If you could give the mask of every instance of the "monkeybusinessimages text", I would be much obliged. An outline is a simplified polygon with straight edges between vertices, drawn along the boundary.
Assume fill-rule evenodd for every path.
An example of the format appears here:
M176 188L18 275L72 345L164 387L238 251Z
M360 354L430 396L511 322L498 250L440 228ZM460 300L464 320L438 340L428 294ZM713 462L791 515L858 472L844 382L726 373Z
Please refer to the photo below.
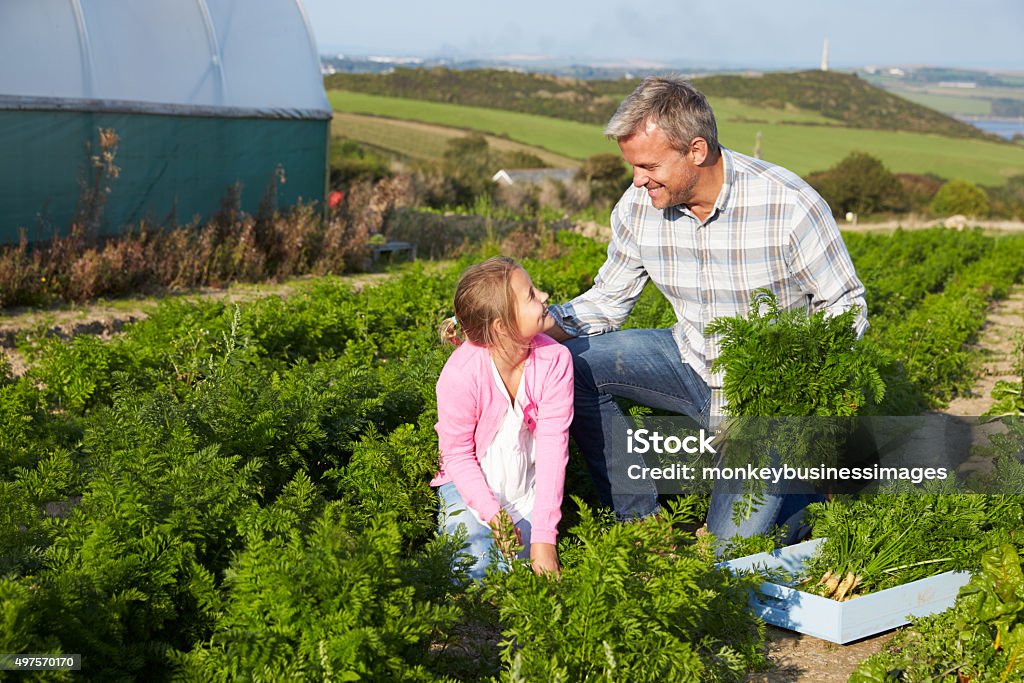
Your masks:
M652 467L635 464L627 467L627 476L634 480L732 480L757 480L777 484L783 481L908 481L918 485L927 480L945 480L950 476L946 467L888 467L877 464L862 467L804 466L779 465L775 466L759 466L751 464L736 467L708 466L701 467L679 463L673 463L663 466ZM716 454L713 435L708 435L702 428L699 434L680 438L674 435L664 436L658 432L645 429L628 429L627 434L627 453L641 454L674 455L681 453L691 454Z

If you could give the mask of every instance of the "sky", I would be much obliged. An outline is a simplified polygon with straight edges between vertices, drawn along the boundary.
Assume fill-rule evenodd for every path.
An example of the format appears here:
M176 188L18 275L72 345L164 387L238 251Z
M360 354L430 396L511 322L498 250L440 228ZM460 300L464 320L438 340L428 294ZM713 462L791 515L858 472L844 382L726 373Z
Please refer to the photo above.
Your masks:
M670 0L660 3L629 3L618 0L462 0L355 2L340 0L302 0L322 54L440 57L459 59L536 56L578 64L668 64L697 67L818 68L824 40L828 38L830 65L836 69L875 65L923 65L1024 71L1024 0Z

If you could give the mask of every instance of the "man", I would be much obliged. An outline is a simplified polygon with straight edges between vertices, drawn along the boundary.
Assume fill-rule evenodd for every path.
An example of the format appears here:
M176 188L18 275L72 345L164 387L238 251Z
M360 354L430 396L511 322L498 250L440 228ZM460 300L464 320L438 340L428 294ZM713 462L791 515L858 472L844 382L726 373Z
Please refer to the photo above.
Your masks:
M624 485L626 467L642 461L621 448L628 425L615 396L692 417L709 429L717 428L723 415L722 374L709 371L718 353L718 340L704 336L705 327L715 318L747 313L752 292L769 287L784 309L826 310L835 314L859 306L856 328L861 335L867 326L864 291L827 204L809 185L788 170L720 147L714 115L705 97L681 78L648 77L619 107L604 132L617 141L624 158L633 168L633 182L612 211L608 256L589 291L565 304L550 307L553 321L548 333L567 344L573 354L575 373L575 417L570 431L588 462L602 504L613 507L620 520L646 516L658 511L655 485L649 481ZM764 533L807 503L786 496L766 494L763 505L739 523L733 522L733 504L740 496L715 487L707 527L721 539ZM648 281L653 282L673 306L677 321L671 329L620 329Z

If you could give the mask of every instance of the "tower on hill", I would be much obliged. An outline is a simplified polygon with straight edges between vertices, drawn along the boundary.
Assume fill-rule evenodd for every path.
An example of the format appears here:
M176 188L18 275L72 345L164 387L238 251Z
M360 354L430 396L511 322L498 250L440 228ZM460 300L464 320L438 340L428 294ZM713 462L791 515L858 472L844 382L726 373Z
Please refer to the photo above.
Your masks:
M820 71L829 71L828 58L828 38L824 39Z

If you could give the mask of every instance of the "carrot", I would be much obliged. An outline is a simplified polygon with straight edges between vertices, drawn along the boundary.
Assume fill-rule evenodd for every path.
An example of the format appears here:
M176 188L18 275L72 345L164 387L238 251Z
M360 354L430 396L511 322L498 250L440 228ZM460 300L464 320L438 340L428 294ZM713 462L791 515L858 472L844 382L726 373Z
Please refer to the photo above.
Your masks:
M833 573L831 570L826 571L816 585L821 585L830 579Z
M853 586L856 578L853 572L848 572L839 585L834 597L834 600L841 601Z
M836 591L839 585L839 575L833 575L825 582L825 590L824 597L829 597L833 595Z

